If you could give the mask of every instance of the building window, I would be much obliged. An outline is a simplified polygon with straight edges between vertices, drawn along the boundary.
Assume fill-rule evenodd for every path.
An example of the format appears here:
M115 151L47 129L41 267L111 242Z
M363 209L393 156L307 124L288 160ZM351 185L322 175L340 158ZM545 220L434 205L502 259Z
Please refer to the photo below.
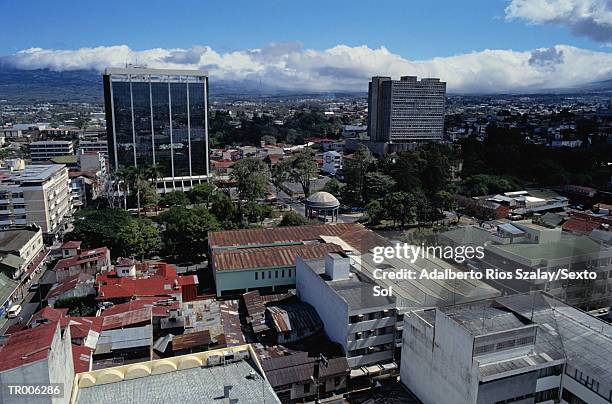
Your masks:
M255 272L255 280L258 280L258 272Z
M337 387L341 384L341 377L335 377L334 380L334 386Z
M285 271L283 268L282 272L282 276L284 279L285 275Z
M310 384L308 383L304 385L304 393L309 393L310 391Z
M268 271L268 279L272 279L272 271Z
M262 272L261 280L262 278L262 280L265 279L265 272Z
M275 270L275 278L278 278L278 270Z
M292 275L292 271L293 270L289 269L288 274L289 277L293 276Z

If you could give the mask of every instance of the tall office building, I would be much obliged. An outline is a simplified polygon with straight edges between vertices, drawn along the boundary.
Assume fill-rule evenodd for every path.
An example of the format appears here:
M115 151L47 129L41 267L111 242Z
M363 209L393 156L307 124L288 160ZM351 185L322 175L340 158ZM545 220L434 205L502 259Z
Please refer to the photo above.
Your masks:
M402 143L420 141L441 140L444 132L444 122L446 83L436 78L424 78L419 81L416 76L402 76L400 80L393 80L389 77L375 76L369 84L368 105L368 133L371 141L380 142L391 142Z
M108 151L112 170L128 166L146 167L155 164L160 168L161 176L157 184L158 191L189 190L193 185L207 180L209 173L208 142L208 78L206 73L195 70L175 70L153 69L131 66L124 68L107 68L103 74L107 128Z

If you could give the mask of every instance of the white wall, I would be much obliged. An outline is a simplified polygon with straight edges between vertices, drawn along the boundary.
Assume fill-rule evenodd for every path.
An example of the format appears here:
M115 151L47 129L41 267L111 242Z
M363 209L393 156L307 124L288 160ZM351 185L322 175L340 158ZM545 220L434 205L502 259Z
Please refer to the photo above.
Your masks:
M472 352L473 339L470 334L455 323L441 312L437 311L435 322L435 334L433 327L414 313L404 315L404 322L402 352L400 371L401 382L409 389L425 404L452 403L472 404L476 403L478 387L478 369L472 360Z
M348 322L349 320L347 303L332 290L323 279L308 267L301 257L297 257L296 262L296 285L298 297L303 301L312 305L316 310L324 325L324 329L326 334L329 339L342 345L346 353L347 345Z

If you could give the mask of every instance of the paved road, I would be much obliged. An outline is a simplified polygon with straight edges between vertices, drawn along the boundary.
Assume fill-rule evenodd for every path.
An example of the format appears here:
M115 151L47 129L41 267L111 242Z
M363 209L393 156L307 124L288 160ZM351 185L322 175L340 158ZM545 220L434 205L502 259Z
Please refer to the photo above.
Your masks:
M39 272L34 273L32 278L24 287L24 294L21 300L14 303L22 305L22 310L17 318L9 319L5 317L0 318L0 335L4 334L8 328L16 324L20 321L26 325L32 316L37 310L40 304L40 300L39 292L31 292L27 290L30 284L39 282L46 270L46 264L44 261L41 265Z

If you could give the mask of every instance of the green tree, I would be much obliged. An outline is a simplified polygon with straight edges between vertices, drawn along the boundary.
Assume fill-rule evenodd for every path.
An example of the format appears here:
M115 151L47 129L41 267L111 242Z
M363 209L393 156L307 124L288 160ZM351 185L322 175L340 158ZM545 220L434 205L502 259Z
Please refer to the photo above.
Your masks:
M234 228L239 222L237 215L237 209L234 203L226 193L222 192L216 192L211 198L211 203L210 212L216 217L219 222L223 223L223 228Z
M260 204L255 202L247 202L243 208L243 215L246 220L250 223L261 223L265 218L270 217L272 212L272 208L267 205Z
M157 228L150 220L137 218L130 221L120 230L118 237L121 241L123 246L122 255L125 256L140 258L142 260L146 257L151 255L159 249L160 245L160 236Z
M183 259L192 262L197 262L206 254L207 248L207 232L210 230L216 230L220 228L217 218L213 215L204 206L199 206L192 209L188 209L183 207L174 207L164 212L159 216L159 220L163 227L162 238L165 255L179 259Z
M206 183L202 183L200 184L196 184L193 188L190 193L190 198L192 203L197 204L203 204L208 207L212 201L213 196L217 192L215 187L213 185Z
M296 212L292 211L286 213L279 224L280 227L293 226L298 226L310 224L314 222Z
M300 151L291 157L284 159L276 165L280 165L279 170L287 171L289 180L300 184L306 199L310 196L310 181L315 178L318 171L318 168L314 160L314 151L310 149L306 148Z
M252 157L247 157L240 160L233 165L232 170L229 177L236 182L240 200L253 201L265 196L267 183L269 176L268 169L265 163L260 159Z
M325 184L322 190L322 191L327 192L337 197L339 197L341 194L342 189L344 186L341 182L334 178L332 178Z
M169 192L164 194L160 199L159 203L162 205L171 207L172 206L185 206L189 204L189 200L186 194L180 191Z
M271 135L265 135L261 137L261 141L265 144L269 145L273 145L276 144L277 141L275 137Z
M382 205L378 200L373 200L365 206L365 210L367 214L368 222L369 224L374 225L380 224L380 223L385 217L385 213L386 213L385 209Z
M371 165L374 164L375 160L368 148L362 145L360 145L354 154L352 158L348 158L344 160L343 166L344 176L345 174L346 187L344 187L344 196L345 202L349 205L359 205L363 202L365 177L369 170Z
M402 229L406 223L412 223L416 218L416 206L412 195L402 191L399 192L394 192L386 195L383 201L383 206L391 219L392 219L395 227L399 222Z
M390 176L377 172L372 172L365 175L365 179L363 193L363 197L364 201L368 202L381 199L387 194L394 191L396 184L395 180Z
M77 218L74 223L74 227L73 231L67 234L66 238L72 240L80 240L84 242L84 247L93 248L104 246L109 248L114 257L121 255L124 250L124 241L119 235L122 229L126 227L134 218L126 211L122 209L104 209L100 210L84 210L79 212Z

